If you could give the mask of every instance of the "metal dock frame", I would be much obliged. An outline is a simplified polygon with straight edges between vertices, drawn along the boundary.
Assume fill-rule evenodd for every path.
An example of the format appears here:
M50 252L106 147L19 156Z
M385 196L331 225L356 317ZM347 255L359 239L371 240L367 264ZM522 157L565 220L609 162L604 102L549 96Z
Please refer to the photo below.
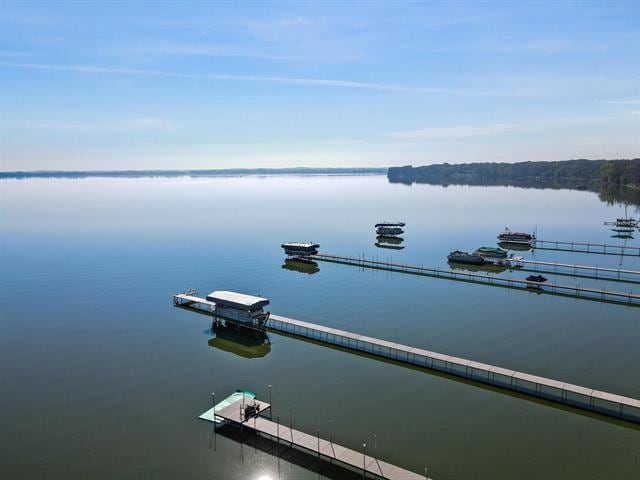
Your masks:
M268 330L285 333L323 343L441 372L566 405L640 424L640 400L576 385L470 360L417 348L297 320L272 314Z
M359 257L347 257L320 253L312 257L316 260L366 268L418 275L494 286L531 292L573 297L581 299L607 302L640 307L640 295L629 292L622 292L553 283L540 283L486 274L459 272L431 267L387 262Z

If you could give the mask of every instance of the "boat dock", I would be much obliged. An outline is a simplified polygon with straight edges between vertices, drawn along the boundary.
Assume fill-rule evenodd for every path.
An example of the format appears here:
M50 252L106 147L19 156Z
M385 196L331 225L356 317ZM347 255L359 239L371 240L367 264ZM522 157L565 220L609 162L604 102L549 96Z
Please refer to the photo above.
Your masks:
M311 435L292 428L292 424L288 426L280 424L279 419L275 422L258 414L252 415L245 415L243 408L246 402L238 400L220 409L212 408L203 413L199 418L215 423L214 418L221 419L243 429L247 429L275 440L278 444L282 443L289 446L315 455L327 461L341 464L348 468L362 472L363 477L390 480L431 480L424 475L419 475L413 472L385 462L374 456L367 455L365 450L358 452L335 443L332 438L328 440L321 438L319 434ZM271 405L256 399L246 398L247 405L256 405L260 414L271 410Z
M457 272L453 270L387 262L361 257L346 257L320 253L311 257L317 261L323 261L366 268L411 274L493 286L530 292L572 297L581 299L621 304L640 307L640 295L629 292L622 292L545 282L544 284L494 275L466 272Z
M313 341L371 355L460 377L469 380L513 391L554 402L640 424L640 400L500 367L405 345L276 315L270 313L269 322L264 326L267 330L309 339ZM199 303L196 301L188 305L189 309L209 314L208 305L204 304L202 309L198 308Z
M521 257L513 257L509 259L513 267L523 266L522 271L545 273L601 280L623 282L640 284L640 271L617 268L613 268L568 264L553 262L530 260L525 259ZM531 268L527 268L526 265L531 265Z
M457 357L425 350L332 328L271 314L271 322L267 328L272 331L286 333L364 353L441 372L529 395L640 424L640 400L512 370Z
M598 244L582 242L552 241L536 239L531 248L549 250L566 251L580 253L625 256L631 256L640 257L640 247L634 246L616 245Z

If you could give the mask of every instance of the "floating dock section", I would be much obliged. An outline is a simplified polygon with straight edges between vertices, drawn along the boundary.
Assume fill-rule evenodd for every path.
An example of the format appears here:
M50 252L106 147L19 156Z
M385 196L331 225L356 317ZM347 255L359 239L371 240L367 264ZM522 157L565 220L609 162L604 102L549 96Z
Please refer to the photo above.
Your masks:
M640 247L635 246L596 244L584 242L551 241L545 240L539 240L537 238L531 247L538 249L566 251L580 253L625 256L631 256L640 257Z
M266 330L295 336L399 362L437 371L566 405L640 424L640 400L576 385L470 360L400 344L284 317L270 313L269 321ZM188 307L202 313L211 314L208 300L191 296Z
M280 316L271 314L268 330L290 334L364 353L441 372L529 395L640 424L640 400L593 389L461 358L408 346Z
M564 285L550 282L540 283L486 274L463 272L416 265L402 264L369 259L362 257L347 257L320 253L313 256L314 260L394 272L404 273L474 283L538 293L542 293L589 300L601 301L640 307L640 295L629 292L623 292L576 286Z
M319 434L315 436L300 431L263 417L259 414L251 415L246 415L243 406L255 406L260 413L268 412L272 405L255 399L246 397L241 401L237 399L220 409L214 407L202 414L199 418L212 422L220 419L244 429L248 429L258 434L265 435L279 443L313 454L328 461L341 464L348 468L363 472L363 477L390 480L431 480L424 476L385 462L377 458L358 451L352 450L328 440L320 438Z
M536 272L576 277L618 282L635 283L640 285L640 271L618 268L611 268L595 266L577 265L543 261L529 260L516 256L509 259L513 267L523 266L522 271Z

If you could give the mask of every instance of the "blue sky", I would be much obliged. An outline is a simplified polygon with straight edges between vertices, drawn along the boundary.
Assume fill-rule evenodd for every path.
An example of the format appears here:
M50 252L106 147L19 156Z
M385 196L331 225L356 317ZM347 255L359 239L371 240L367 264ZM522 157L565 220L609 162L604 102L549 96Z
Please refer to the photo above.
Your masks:
M0 166L2 170L196 168L316 166L379 166L449 162L551 160L575 158L626 158L640 155L640 1L362 2L75 2L3 2L0 7Z

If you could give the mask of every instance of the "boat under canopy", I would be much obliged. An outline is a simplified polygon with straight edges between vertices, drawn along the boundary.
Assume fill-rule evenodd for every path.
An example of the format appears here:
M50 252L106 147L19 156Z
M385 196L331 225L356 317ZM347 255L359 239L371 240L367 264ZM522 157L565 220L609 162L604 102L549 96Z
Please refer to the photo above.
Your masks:
M499 242L512 243L518 243L530 245L535 241L535 235L527 233L521 232L514 232L507 228L503 233L498 234L497 238Z
M281 245L284 250L286 255L291 256L310 256L318 254L319 244L311 242L288 242Z

